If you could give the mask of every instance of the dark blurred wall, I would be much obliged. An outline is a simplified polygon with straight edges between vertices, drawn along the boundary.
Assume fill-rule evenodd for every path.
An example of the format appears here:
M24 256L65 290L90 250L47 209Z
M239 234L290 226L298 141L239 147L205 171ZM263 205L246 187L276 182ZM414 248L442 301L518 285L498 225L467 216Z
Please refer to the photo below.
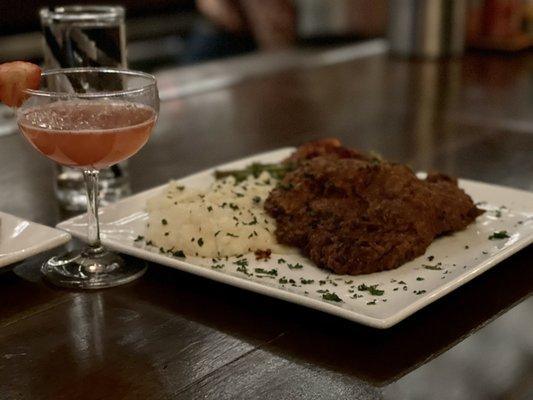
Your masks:
M6 35L38 30L40 30L38 14L38 10L43 7L50 6L77 4L106 4L104 5L114 4L121 5L125 7L127 11L127 18L136 17L151 16L160 14L177 13L194 9L194 0L122 0L118 1L108 0L75 1L71 0L52 1L38 0L0 0L0 35Z

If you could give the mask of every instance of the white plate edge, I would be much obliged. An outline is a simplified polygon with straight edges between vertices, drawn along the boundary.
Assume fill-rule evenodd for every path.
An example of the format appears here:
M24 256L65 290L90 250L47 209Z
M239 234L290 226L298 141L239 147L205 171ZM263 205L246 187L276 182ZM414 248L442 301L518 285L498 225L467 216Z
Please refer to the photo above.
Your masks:
M0 259L0 268L6 267L12 264L57 247L69 242L72 237L71 233L65 230L59 229L21 218L11 214L0 211L0 217L6 216L20 220L22 222L27 222L32 225L37 225L42 228L45 228L53 232L56 236L40 242L39 244L35 244L24 249L6 255Z

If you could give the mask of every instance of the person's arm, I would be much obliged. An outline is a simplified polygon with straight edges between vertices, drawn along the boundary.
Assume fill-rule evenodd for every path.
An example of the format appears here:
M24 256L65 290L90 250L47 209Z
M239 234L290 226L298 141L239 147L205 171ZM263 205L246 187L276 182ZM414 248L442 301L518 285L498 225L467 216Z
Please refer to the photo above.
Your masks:
M241 4L245 15L247 19L249 28L252 32L257 43L260 48L268 50L288 47L294 44L296 40L296 12L292 0L241 0Z
M231 32L238 32L246 29L246 22L238 0L196 0L197 7L199 11L215 24L222 28Z
M296 14L292 0L197 0L197 6L200 12L217 25L231 32L250 31L260 49L268 50L288 47L296 41Z

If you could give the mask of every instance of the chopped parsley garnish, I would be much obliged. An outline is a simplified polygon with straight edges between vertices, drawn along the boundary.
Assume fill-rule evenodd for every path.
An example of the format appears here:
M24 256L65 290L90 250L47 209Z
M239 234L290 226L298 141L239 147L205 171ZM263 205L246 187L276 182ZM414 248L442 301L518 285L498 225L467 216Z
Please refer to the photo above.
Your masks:
M294 269L302 269L303 267L303 265L298 263L294 264L292 264L288 263L287 265L291 270Z
M280 284L287 284L288 282L287 278L285 277L280 278L278 281Z
M430 265L422 264L423 268L430 270L442 270L442 268L436 265Z
M234 204L235 203L230 203L229 206L231 209L235 211L239 209L238 205Z
M342 302L342 299L335 293L331 293L327 292L329 293L323 293L322 295L322 299L329 301L338 302Z
M433 261L434 257L435 256L431 255L427 257L428 261Z
M367 286L367 285L363 283L364 284L358 285L357 289L360 291L367 291L372 295L376 296L380 296L384 294L384 290L377 289L378 284Z
M239 265L237 269L238 272L241 272L248 276L251 276L252 274L248 272L248 270L246 265Z
M247 267L248 265L248 260L246 259L240 259L233 263L234 264L240 266L242 266Z
M235 235L231 233L226 233L226 236L237 238L240 236L236 235Z
M252 199L255 204L256 204L260 203L261 199L262 198L258 196L254 196L253 199Z
M247 223L243 222L243 225L254 225L258 223L256 216L254 216L253 220Z
M197 244L201 247L202 247L204 243L203 238L199 238L197 242Z
M320 280L319 283L320 287L321 286L326 284L326 281L324 280Z
M270 275L265 275L259 274L254 276L258 277L257 278L261 279L266 278L275 279L275 277Z
M255 270L254 271L259 274L264 274L272 276L276 276L278 275L278 271L276 269L266 270L262 268L255 268Z
M224 265L222 264L215 264L210 267L213 269L220 269L224 268Z
M310 284L314 283L314 280L312 279L308 279L300 278L300 283L305 285L306 284Z
M405 284L407 283L402 280L398 282L398 284L407 285Z
M212 206L208 206L207 209L209 212L212 212L213 209Z
M220 231L215 232L214 237L215 237L222 231L218 230Z
M510 237L507 232L508 231L502 230L504 231L497 231L492 233L488 238L489 240L493 240L509 238Z
M176 186L176 188L178 191L182 191L186 188L185 187L181 185L177 185L179 186Z
M163 225L167 225L168 223L166 219L162 219L161 222Z
M384 294L384 290L377 289L376 286L378 285L371 285L368 290L371 295L380 296Z
M417 277L416 280L418 281L422 281L425 279L422 277Z
M426 290L417 290L419 291L415 291L413 292L417 295L420 295L426 293Z
M184 258L186 257L184 252L181 250L177 250L177 251L172 252L173 256L177 257Z
M138 242L144 240L144 236L138 235L140 236L137 236L134 240L134 242Z
M353 283L353 280L348 280L343 282L346 284L348 284L348 285Z
M371 301L366 303L368 305L376 305L376 300L375 299Z
M281 264L286 263L285 259L281 258L279 258L277 262L279 263L277 264Z

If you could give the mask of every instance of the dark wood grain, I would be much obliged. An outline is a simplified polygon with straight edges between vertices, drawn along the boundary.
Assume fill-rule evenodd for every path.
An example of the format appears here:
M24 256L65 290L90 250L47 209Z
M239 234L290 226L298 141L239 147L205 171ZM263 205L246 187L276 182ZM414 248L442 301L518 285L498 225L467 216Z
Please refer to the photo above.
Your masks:
M533 250L531 246L389 330L379 331L288 303L233 288L153 264L143 278L126 286L92 293L60 290L43 282L38 267L51 252L31 258L0 275L0 399L237 399L444 399L527 399L533 384L533 314L531 261ZM325 136L338 136L348 145L376 151L418 169L437 169L459 176L533 190L533 98L531 94L531 53L513 57L492 56L479 53L455 60L428 63L402 60L381 55L335 64L288 70L239 83L234 86L162 103L160 122L148 145L130 161L131 185L136 192L232 159ZM51 225L65 216L56 206L52 188L52 165L33 151L19 135L0 138L0 210Z

